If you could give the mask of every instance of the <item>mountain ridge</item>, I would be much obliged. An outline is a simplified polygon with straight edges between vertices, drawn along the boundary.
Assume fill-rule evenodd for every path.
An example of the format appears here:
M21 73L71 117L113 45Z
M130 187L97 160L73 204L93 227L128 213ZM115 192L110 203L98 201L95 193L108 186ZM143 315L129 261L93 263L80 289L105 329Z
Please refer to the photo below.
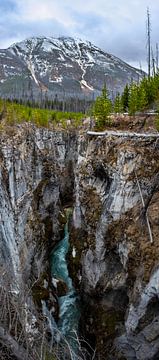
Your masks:
M114 93L121 92L126 84L131 82L132 80L137 81L144 76L144 72L133 67L117 57L104 51L89 41L76 38L62 36L58 38L52 37L41 37L31 37L25 40L15 43L8 48L0 50L0 95L3 91L6 95L14 92L15 83L17 82L17 88L21 86L21 92L25 92L28 96L32 91L35 97L39 91L47 92L49 97L54 93L68 94L70 93L83 96L95 96L99 94L105 82L112 97Z

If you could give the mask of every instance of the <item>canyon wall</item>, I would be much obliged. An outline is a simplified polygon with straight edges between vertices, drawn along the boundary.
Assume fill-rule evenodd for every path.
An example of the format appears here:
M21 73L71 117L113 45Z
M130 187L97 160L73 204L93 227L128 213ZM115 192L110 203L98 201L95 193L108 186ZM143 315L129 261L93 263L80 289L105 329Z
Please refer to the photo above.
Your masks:
M79 325L79 334L91 345L97 359L145 359L157 359L159 355L159 307L158 303L159 287L158 273L159 255L159 222L158 218L159 200L159 151L158 138L151 136L117 136L108 132L105 136L90 136L86 134L72 131L52 131L26 124L6 129L1 132L0 157L0 204L1 208L0 237L1 254L0 261L2 275L1 283L6 286L6 273L13 292L17 293L23 288L27 288L26 305L32 315L27 318L28 324L35 329L39 326L32 320L38 317L45 300L56 321L59 315L58 296L68 291L61 282L56 288L51 280L50 261L50 254L56 244L63 236L65 217L65 208L72 208L73 212L69 222L70 246L67 258L69 273L81 301L81 317Z

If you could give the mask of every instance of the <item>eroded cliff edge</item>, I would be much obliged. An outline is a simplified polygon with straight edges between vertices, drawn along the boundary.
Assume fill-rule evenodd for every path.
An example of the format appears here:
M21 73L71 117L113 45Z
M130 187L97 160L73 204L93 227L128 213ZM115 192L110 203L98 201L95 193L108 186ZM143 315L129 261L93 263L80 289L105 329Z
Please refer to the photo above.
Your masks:
M159 222L158 218L159 200L159 150L158 139L154 137L133 137L109 135L93 137L75 132L55 132L25 124L1 133L0 158L0 195L1 217L0 230L2 274L6 274L13 283L16 278L17 288L27 285L30 290L26 300L27 315L29 311L36 317L43 300L47 300L50 308L54 308L54 316L58 318L57 292L62 290L55 290L50 279L49 260L50 252L62 236L63 229L64 207L73 207L73 215L70 224L70 241L71 245L68 260L69 270L75 286L81 297L82 307L80 326L80 332L96 351L96 357L102 359L157 359L159 352L159 307L158 303L159 287L159 248Z

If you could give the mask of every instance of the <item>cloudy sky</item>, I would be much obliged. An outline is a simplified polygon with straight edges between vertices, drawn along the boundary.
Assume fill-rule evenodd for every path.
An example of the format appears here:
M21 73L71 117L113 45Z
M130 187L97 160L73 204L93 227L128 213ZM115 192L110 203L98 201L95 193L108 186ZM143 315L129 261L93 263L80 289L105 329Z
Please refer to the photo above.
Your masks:
M139 67L141 63L142 68L146 69L146 10L148 6L151 14L151 34L154 48L156 42L159 42L159 23L158 19L159 13L159 0L137 0L0 0L0 48L5 48L14 42L19 41L31 36L53 36L57 37L62 35L69 36L74 36L89 40L104 50L113 54L121 58L132 65Z

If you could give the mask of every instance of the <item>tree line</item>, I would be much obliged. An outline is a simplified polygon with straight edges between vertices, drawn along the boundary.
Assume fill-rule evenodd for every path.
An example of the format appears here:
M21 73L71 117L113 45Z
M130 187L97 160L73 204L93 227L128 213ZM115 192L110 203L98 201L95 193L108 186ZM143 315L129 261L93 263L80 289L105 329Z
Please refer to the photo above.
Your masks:
M46 96L42 96L40 100L32 97L33 98L27 98L19 97L9 98L5 99L9 102L12 102L29 107L34 108L39 108L43 109L59 111L64 112L72 112L76 113L81 112L84 114L87 113L88 110L92 105L94 101L93 99L85 98L79 98L78 96L65 98L64 99L60 99L56 93L55 98L51 99L50 99Z
M63 128L67 128L69 124L69 127L77 128L82 125L82 120L85 114L78 112L66 112L62 111L50 110L46 108L43 109L38 107L33 107L24 105L20 104L15 101L7 100L0 99L0 129L7 125L13 125L19 123L27 122L31 122L38 126L50 127L58 127L59 125Z
M92 114L96 120L96 124L99 128L105 125L109 125L110 119L109 117L110 113L119 113L117 114L127 113L130 115L134 115L137 113L146 111L149 109L157 109L158 105L159 97L159 71L157 73L150 77L144 77L141 81L137 83L132 81L129 85L127 84L124 89L122 94L119 93L118 92L113 102L109 97L109 94L105 84L104 86L101 95L97 97L94 103L92 110Z

